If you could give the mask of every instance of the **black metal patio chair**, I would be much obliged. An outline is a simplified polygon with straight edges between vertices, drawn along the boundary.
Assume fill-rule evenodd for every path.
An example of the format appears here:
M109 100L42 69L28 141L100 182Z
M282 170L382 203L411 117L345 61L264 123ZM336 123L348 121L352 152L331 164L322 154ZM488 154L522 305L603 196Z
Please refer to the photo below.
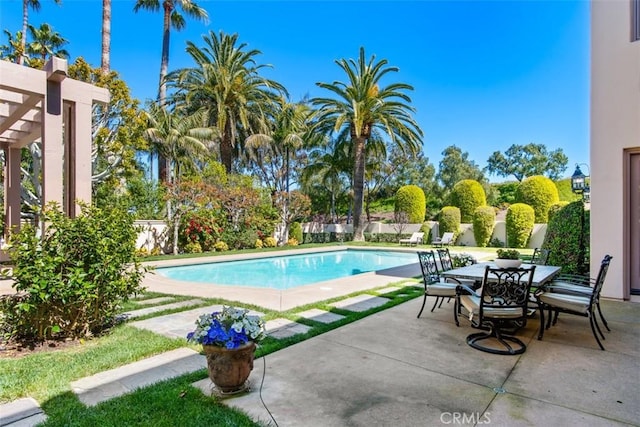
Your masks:
M418 256L422 272L424 287L424 297L422 305L417 317L420 317L424 309L426 302L427 296L434 296L436 299L431 311L432 313L436 307L440 303L446 298L455 298L456 294L456 286L460 283L454 279L445 279L440 276L435 253L432 249L431 251L418 251Z
M485 329L485 332L474 333L467 337L467 344L476 349L494 354L509 355L521 354L526 351L526 345L519 339L512 334L526 324L529 313L528 302L534 273L536 266L532 265L515 268L498 268L486 267L480 295L471 288L460 284L457 289L455 319L458 324L458 316L464 310L469 318L473 327Z

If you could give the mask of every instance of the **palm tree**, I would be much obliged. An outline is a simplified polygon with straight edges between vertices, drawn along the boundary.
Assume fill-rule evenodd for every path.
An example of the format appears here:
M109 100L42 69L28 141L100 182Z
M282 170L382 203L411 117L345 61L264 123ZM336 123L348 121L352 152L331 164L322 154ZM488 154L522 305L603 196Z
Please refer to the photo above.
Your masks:
M215 137L215 130L206 126L206 116L204 111L197 112L187 115L178 110L169 111L164 105L152 104L145 114L147 125L144 136L152 145L156 151L162 155L167 161L167 184L177 184L180 178L182 166L192 164L195 160L208 152L209 142ZM174 221L174 253L177 253L177 228L179 224L174 219L172 210L171 201L167 198L167 218L170 223Z
M22 0L23 6L23 14L22 31L21 33L23 36L27 34L28 24L28 15L29 7L35 11L39 11L41 7L40 0ZM24 55L27 49L26 46L26 37L23 37L21 43L21 52L23 56L19 56L18 63L20 64L24 64ZM60 4L62 0L54 0L55 4Z
M47 23L43 23L38 29L29 24L29 31L30 35L33 40L27 47L27 52L35 56L30 59L29 64L31 67L41 68L49 57L55 56L63 58L68 58L70 53L61 47L69 42L58 33Z
M398 67L386 67L387 60L375 61L375 55L366 63L364 47L360 47L359 61L342 59L335 62L347 75L349 82L317 83L319 87L329 90L338 98L315 98L311 103L318 107L318 125L320 130L335 132L348 129L353 147L354 159L353 182L354 204L354 241L364 241L362 215L366 155L366 146L375 128L390 138L391 142L413 153L417 152L421 146L422 131L410 114L416 110L408 104L412 101L403 91L414 90L412 86L402 83L393 83L383 88L379 86L380 79L390 72L398 72Z
M166 98L166 88L165 79L168 70L170 38L170 29L173 28L178 31L184 29L186 25L186 21L178 9L181 9L187 16L206 23L208 16L207 11L191 0L162 0L163 16L163 35L161 63L159 79L159 87L158 98L160 105L164 105ZM155 12L159 10L161 5L160 0L137 0L133 11L137 13L141 9L149 10Z
M261 77L258 72L269 65L256 65L255 56L262 52L255 50L244 51L246 44L236 45L238 36L211 32L203 37L206 47L199 48L191 42L187 42L187 51L196 63L197 67L177 70L167 76L168 83L178 89L173 101L196 109L205 108L209 115L209 124L217 129L220 136L220 160L228 172L231 172L234 155L239 150L238 137L239 131L249 135L253 133L266 133L267 129L266 121L281 95L286 95L286 89L277 82Z
M6 59L12 62L19 63L20 60L24 55L22 39L23 41L22 32L16 32L15 36L9 31L5 29L4 32L7 37L8 43L9 44L0 46L0 59Z
M111 28L111 0L103 0L102 21L101 55L101 71L104 76L110 72L110 50Z

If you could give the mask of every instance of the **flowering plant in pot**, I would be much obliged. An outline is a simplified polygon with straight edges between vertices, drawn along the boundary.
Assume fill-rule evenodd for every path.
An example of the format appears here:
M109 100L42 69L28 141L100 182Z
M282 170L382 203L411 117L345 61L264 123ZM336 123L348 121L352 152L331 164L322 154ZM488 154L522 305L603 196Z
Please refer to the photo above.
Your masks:
M202 344L206 357L209 376L221 394L231 394L247 390L247 380L252 369L256 344L265 337L264 321L258 316L249 314L247 309L223 306L223 310L200 316L196 322L196 329L187 334L187 341Z
M497 249L497 258L495 262L498 267L505 268L515 268L519 267L522 263L520 256L520 252L514 249Z

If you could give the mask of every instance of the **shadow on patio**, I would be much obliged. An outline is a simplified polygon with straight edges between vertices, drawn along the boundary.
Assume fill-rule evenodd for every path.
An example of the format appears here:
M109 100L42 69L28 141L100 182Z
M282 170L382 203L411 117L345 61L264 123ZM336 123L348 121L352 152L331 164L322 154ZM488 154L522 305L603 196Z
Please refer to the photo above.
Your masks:
M266 374L261 396L280 426L296 426L395 425L400 426L482 424L513 426L540 425L636 425L640 419L640 396L637 391L640 350L640 309L634 302L602 301L603 309L612 330L605 333L607 351L601 351L592 335L586 318L562 315L557 325L546 332L543 341L536 340L538 324L537 314L518 335L529 347L521 356L498 356L474 350L464 342L467 335L476 331L463 319L458 329L453 322L453 302L416 318L421 301L419 298L266 356ZM259 389L264 369L262 359L257 359L251 377L252 393L227 400L227 404L243 409L256 419L269 423L270 418L260 401Z

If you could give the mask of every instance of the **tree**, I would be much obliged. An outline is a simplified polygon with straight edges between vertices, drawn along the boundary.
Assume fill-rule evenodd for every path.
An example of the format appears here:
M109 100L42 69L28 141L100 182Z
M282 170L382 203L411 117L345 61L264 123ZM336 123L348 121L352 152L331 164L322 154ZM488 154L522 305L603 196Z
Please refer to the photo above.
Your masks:
M281 238L280 244L283 244L287 242L289 238L289 230L292 223L309 215L310 211L311 201L309 197L299 191L295 190L289 193L285 192L277 192L274 196L274 203L281 215L281 221L284 227L280 236ZM285 204L287 208L284 208Z
M69 42L58 33L47 23L43 23L39 28L29 25L29 33L33 41L27 47L27 53L34 55L29 61L28 65L35 68L43 68L48 58L55 56L63 58L68 58L70 53L61 47Z
M4 32L7 37L7 45L0 46L0 59L4 59L8 60L12 62L18 63L24 54L23 47L23 38L22 33L18 31L14 36L10 31L5 29Z
M103 0L102 21L101 53L101 70L103 74L107 74L110 70L110 52L111 30L111 0Z
M267 118L282 95L286 95L286 89L275 81L261 77L258 72L268 65L256 65L255 56L262 52L255 50L245 50L246 44L237 45L238 34L230 35L211 31L202 37L206 45L201 49L191 42L187 42L187 52L196 63L196 67L177 70L171 73L167 78L170 84L178 90L173 100L179 105L184 105L188 110L203 109L208 113L209 125L216 128L219 134L219 142L220 160L228 172L232 172L232 163L239 144L238 132L243 131L247 133L245 137L254 133L267 133Z
M179 11L180 8L185 14L194 19L205 22L209 19L207 12L192 0L162 0L163 16L163 35L158 97L159 104L164 106L166 98L166 86L165 79L168 70L170 39L170 33L171 27L178 31L185 28L186 22L183 16ZM160 0L137 0L133 11L137 13L141 9L157 12L160 8Z
M39 11L41 6L39 0L22 0L23 8L23 16L22 29L21 33L23 37L22 36L21 43L21 48L20 50L21 54L18 58L18 64L23 64L27 50L26 43L26 36L29 24L28 23L28 15L29 7L35 11ZM54 0L55 4L60 4L62 0Z
M458 147L453 145L446 148L442 153L443 157L439 164L439 169L436 178L441 184L441 196L442 200L446 200L450 191L457 182L468 179L477 181L484 185L486 181L484 174L477 164L468 158L469 154L463 151Z
M529 143L525 145L512 144L504 154L498 151L494 152L487 161L487 167L484 169L490 173L505 177L512 175L520 182L527 177L537 175L544 175L553 180L558 180L567 167L568 159L564 154L561 148L548 152L546 147L542 144Z
M355 241L364 241L362 215L366 158L366 146L371 137L373 130L377 129L390 138L391 142L400 146L406 151L416 153L421 146L422 131L411 115L415 109L408 104L412 101L405 91L413 90L413 86L403 83L393 83L385 87L380 87L380 80L389 73L398 71L398 67L387 67L387 60L376 61L373 55L367 63L364 50L361 46L358 60L346 59L337 60L336 64L347 74L348 83L336 81L332 83L316 83L320 87L332 92L337 98L315 98L311 103L319 107L318 116L318 128L328 134L333 132L348 131L353 149L354 237Z

